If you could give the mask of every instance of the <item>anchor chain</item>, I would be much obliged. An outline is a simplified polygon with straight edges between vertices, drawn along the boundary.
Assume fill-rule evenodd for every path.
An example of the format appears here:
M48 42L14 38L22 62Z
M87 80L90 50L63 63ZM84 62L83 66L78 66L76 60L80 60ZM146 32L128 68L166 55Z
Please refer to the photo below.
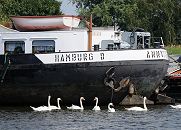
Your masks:
M115 73L115 71L114 73L115 69L116 68L112 67L106 72L106 77L104 78L104 82L105 86L108 86L112 88L113 90L114 86L115 80L113 77Z

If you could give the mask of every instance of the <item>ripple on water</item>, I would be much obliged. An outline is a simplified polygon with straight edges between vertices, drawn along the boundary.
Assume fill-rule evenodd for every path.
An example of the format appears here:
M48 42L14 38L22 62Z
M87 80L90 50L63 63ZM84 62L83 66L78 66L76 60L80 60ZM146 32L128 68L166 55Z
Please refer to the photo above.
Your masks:
M68 130L101 129L108 129L106 130L114 129L177 129L181 128L181 109L173 109L168 106L148 106L149 110L146 112L141 112L125 111L124 109L117 107L115 113L111 113L107 112L107 108L103 106L103 110L97 112L90 110L93 108L87 108L83 111L62 110L47 112L36 112L32 111L29 107L0 107L0 129L38 129L63 129Z

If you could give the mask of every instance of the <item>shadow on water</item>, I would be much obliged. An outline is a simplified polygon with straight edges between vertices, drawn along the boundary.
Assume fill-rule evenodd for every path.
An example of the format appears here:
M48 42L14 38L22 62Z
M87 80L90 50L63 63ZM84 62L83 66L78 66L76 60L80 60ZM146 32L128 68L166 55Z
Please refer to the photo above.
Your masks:
M92 111L92 107L85 107L84 111L67 110L64 105L61 110L46 112L38 112L32 111L31 107L0 107L0 129L66 129L70 130L93 129L146 129L176 129L181 128L180 120L181 114L181 109L174 109L169 106L148 106L148 111L142 112L127 111L122 107L115 107L116 111L115 113L109 113L107 110L107 106L101 106L102 111Z

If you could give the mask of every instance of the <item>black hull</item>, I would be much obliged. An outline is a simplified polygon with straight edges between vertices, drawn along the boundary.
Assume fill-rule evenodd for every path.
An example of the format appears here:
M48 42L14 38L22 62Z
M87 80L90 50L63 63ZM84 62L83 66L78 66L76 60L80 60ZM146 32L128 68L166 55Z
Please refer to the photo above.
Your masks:
M94 104L93 100L95 96L99 97L99 103L103 105L111 102L112 90L109 86L105 86L104 81L107 72L111 67L115 67L115 72L114 77L115 81L118 82L122 79L129 76L131 81L136 88L138 94L149 97L166 74L168 66L168 60L157 60L147 61L143 60L137 61L123 61L101 62L74 63L47 64L42 63L33 55L20 55L18 56L10 56L11 63L5 74L3 82L1 83L0 92L0 104L2 105L9 104L13 105L42 104L47 105L47 99L48 95L52 96L51 102L56 104L56 98L58 97L62 98L62 103L67 105L72 103L79 104L79 99L82 95L86 99L84 103L88 105ZM129 89L125 88L120 91L113 93L113 103L118 104L122 101L127 94L128 90ZM1 63L5 62L4 61L4 56L1 56L0 59ZM2 64L0 70L3 73L3 64Z

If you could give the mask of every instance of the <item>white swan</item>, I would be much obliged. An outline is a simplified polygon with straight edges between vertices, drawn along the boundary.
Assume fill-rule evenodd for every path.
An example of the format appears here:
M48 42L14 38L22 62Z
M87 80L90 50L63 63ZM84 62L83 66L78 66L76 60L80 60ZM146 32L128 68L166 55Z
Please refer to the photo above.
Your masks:
M84 97L80 97L80 106L75 105L71 104L73 105L71 107L67 107L67 109L76 110L83 110L84 108L82 102L82 100L85 100Z
M57 106L50 105L49 108L49 109L53 110L57 110L61 109L59 101L62 99L58 98L57 99ZM49 102L49 104L50 104L50 103Z
M49 107L45 106L41 106L36 108L31 106L30 107L35 111L50 111Z
M50 107L50 100L51 96L48 96L48 106L41 106L36 108L36 107L29 106L35 111L50 111L51 110Z
M113 103L109 103L108 106L108 112L115 112L115 109L110 107L110 106L114 106Z
M181 108L181 105L170 105L172 108L179 109Z
M131 111L147 111L148 110L146 106L146 100L147 98L145 96L143 102L144 108L138 107L125 108L126 110Z
M99 106L98 105L98 98L96 97L93 99L96 100L96 104L92 110L97 111L101 110Z

